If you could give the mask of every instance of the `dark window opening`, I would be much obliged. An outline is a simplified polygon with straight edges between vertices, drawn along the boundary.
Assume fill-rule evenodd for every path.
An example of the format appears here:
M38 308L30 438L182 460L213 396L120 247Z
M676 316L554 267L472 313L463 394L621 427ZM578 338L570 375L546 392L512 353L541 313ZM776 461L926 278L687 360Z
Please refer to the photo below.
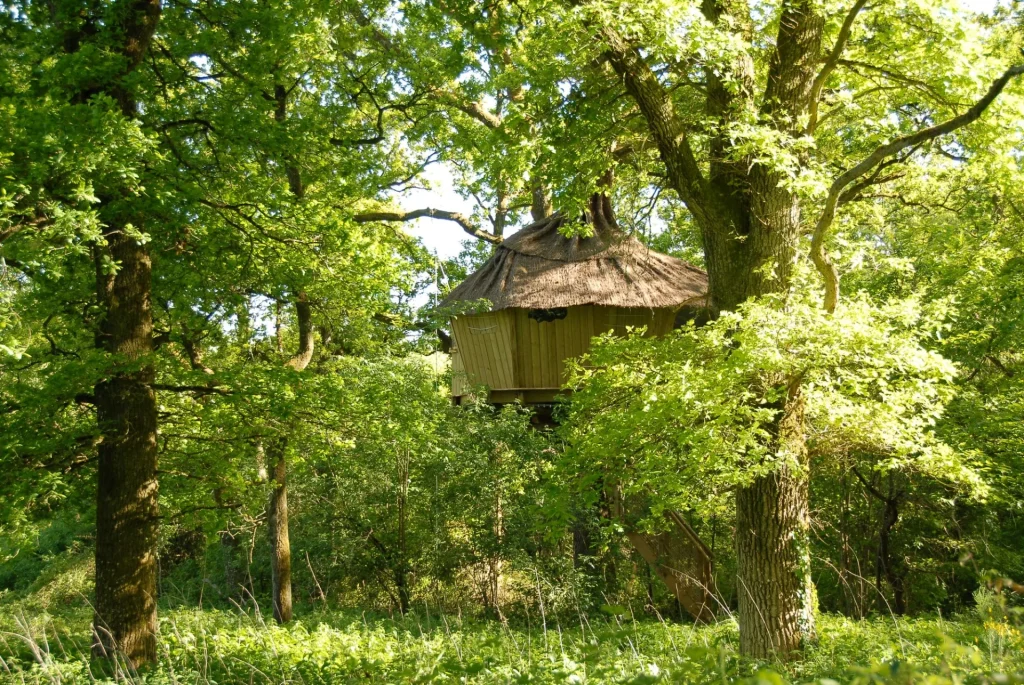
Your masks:
M528 314L529 318L541 323L549 322L559 320L566 318L568 310L563 306L558 308L540 309L531 309Z

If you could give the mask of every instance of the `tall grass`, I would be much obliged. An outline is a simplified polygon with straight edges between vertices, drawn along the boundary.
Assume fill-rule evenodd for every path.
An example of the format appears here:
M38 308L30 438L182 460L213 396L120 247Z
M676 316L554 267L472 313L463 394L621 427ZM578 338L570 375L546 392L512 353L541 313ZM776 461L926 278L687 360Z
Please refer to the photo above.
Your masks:
M888 682L911 683L1024 682L1007 673L1024 672L1024 641L1018 628L992 620L876 619L857 621L835 616L822 616L819 642L808 647L802 659L788 664L755 664L738 659L736 626L730 619L711 626L694 626L635 616L635 612L580 617L568 624L555 615L528 621L479 620L446 615L426 606L402 617L322 610L308 613L285 628L266 622L258 611L179 609L163 611L160 623L158 664L138 673L119 658L100 660L90 658L89 608L80 604L55 614L4 614L0 620L0 681L18 683L164 683L189 685L370 682L579 683Z

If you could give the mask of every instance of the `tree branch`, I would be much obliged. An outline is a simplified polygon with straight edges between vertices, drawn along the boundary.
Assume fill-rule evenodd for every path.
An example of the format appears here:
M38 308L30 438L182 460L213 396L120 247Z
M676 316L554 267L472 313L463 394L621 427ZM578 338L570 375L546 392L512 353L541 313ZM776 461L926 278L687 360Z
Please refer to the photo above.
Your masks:
M702 212L704 208L705 180L697 163L684 128L675 113L671 99L663 86L637 49L631 45L611 27L602 26L599 33L606 46L605 55L615 71L623 81L626 89L636 102L649 127L667 170L673 187L692 212Z
M455 95L450 95L456 108L492 129L497 129L501 127L503 122L501 118L489 111L480 102L467 102L460 100Z
M232 391L222 389L215 386L187 385L155 384L149 386L155 390L178 392L191 392L199 394L209 394L232 395ZM77 401L79 396L75 396Z
M868 482L862 475L856 467L852 467L851 470L869 493L873 496L884 502L888 499L883 494L870 484Z
M952 132L977 120L1000 94L1012 78L1024 73L1024 64L1010 67L992 83L986 94L967 111L941 123L898 138L877 148L859 163L845 172L836 179L830 188L821 214L814 229L811 248L811 258L825 282L825 295L824 306L829 312L834 311L839 298L839 276L836 268L824 248L826 235L834 220L838 201L846 187L869 172L887 158L904 150L924 143Z
M354 220L358 223L401 221L409 221L424 217L445 220L455 222L467 233L478 239L494 244L502 243L502 238L480 228L475 225L464 215L460 213L430 208L424 208L406 212L372 212L355 215Z
M836 41L822 68L812 83L810 98L810 117L807 129L808 133L813 132L818 120L818 104L823 86L838 64L852 33L852 27L857 17L866 4L868 0L857 0L848 12L837 36Z
M312 322L312 309L305 291L299 291L295 303L299 334L299 346L297 352L285 364L296 370L300 371L306 368L312 359L314 351L315 334Z

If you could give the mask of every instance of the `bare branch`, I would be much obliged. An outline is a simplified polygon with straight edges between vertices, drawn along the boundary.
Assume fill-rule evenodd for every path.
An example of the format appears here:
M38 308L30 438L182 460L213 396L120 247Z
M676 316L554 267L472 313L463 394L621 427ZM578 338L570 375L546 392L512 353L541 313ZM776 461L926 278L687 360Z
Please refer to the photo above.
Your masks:
M475 226L464 214L430 208L425 208L406 212L373 212L356 215L353 219L358 223L401 221L409 221L424 217L445 220L455 222L467 233L479 239L494 244L502 243L502 238Z
M918 90L945 106L951 104L945 96L939 92L930 84L925 81L911 77L888 68L857 60L840 59L837 64L845 66L858 73L858 68L874 72L888 80L908 86Z
M839 199L846 187L874 169L888 158L904 150L924 143L952 132L977 120L999 95L1012 78L1024 73L1024 64L1010 67L992 83L986 94L967 111L941 123L898 138L877 148L859 163L839 176L830 187L824 206L813 233L811 249L811 258L825 282L826 291L824 305L829 312L834 311L839 295L839 274L824 248L826 235L834 219Z

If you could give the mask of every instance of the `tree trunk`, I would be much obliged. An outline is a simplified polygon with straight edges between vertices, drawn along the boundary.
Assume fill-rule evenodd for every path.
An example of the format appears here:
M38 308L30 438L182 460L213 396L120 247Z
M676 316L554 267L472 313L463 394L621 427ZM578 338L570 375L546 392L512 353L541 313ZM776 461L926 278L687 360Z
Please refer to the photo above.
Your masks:
M904 587L905 573L897 568L898 564L894 559L891 548L891 533L899 519L899 501L902 493L896 489L893 476L890 472L889 479L889 494L882 500L884 505L880 531L876 567L877 584L881 592L881 579L883 575L893 591L893 600L892 611L897 615L904 615L906 611L906 605Z
M102 439L98 448L95 600L93 652L99 656L123 655L134 667L156 660L156 604L158 504L157 493L157 407L152 385L156 373L146 357L154 350L151 303L151 262L148 248L123 232L129 222L140 228L144 221L132 212L133 189L113 189L99 206L100 219L107 225L106 245L94 244L97 304L103 314L96 336L96 345L110 354L110 367L94 389L98 426ZM103 41L104 49L119 53L123 60L121 69L73 94L72 103L86 106L97 93L111 96L127 120L137 117L137 102L125 79L144 59L161 14L160 0L134 0L117 4L116 11L99 23L90 5L67 24L57 21L63 51L68 54L79 52L88 41ZM108 255L119 267L116 275L108 274L104 258ZM102 32L84 32L83 26L102 27Z
M112 369L109 377L95 385L97 419L102 438L98 451L98 467L94 653L108 657L119 651L135 666L156 660L156 605L158 505L157 464L157 406L152 386L155 368L147 363L136 369ZM105 347L119 362L142 358L152 352L151 263L147 249L118 229L109 233L110 256L121 265L115 277L100 275L98 294L107 311L99 335Z
M281 624L291 622L293 613L291 571L291 555L288 514L286 449L288 439L286 434L280 438L268 456L273 463L271 477L272 489L268 506L268 517L272 564L272 600L275 620ZM315 336L312 318L312 309L305 292L300 289L296 294L295 303L299 340L297 352L284 365L301 372L311 362L314 352ZM304 192L300 171L291 155L284 155L284 165L289 189L295 201L303 200ZM284 85L276 84L274 88L275 121L284 126L287 121L287 105L288 91ZM283 352L283 334L281 326L281 300L275 300L275 334L278 353Z
M748 486L738 489L736 495L737 517L737 584L741 653L754 658L785 657L814 636L815 591L810 574L808 485L803 425L804 406L798 381L790 382L789 390L777 428L777 448L795 458L796 463L757 478Z
M408 585L407 534L407 513L409 482L409 461L408 454L399 454L396 460L398 483L397 511L398 517L397 554L394 573L401 614L406 614L410 607L411 594Z
M286 460L285 456L286 439L281 438L268 451L268 456L272 463L271 472L271 493L268 505L268 519L271 556L273 616L276 621L281 624L292 621L293 612L291 574L291 552L289 539Z
M710 136L710 167L706 176L694 155L685 124L675 115L674 104L655 72L644 61L643 53L607 25L600 34L607 47L606 55L643 116L657 146L670 183L700 228L709 280L709 308L713 315L735 308L749 298L786 289L801 228L800 206L796 197L781 184L781 175L756 160L731 158L732 141L726 134L730 120L757 111L784 133L798 136L800 119L807 113L820 52L823 21L808 1L788 4L783 11L761 107L754 101L755 76L751 56L740 54L724 75L708 68L706 114L723 132ZM803 467L764 476L736 492L738 526L736 542L742 654L749 657L785 656L814 634L814 593L808 577L808 502L807 475ZM803 410L798 381L793 383L775 430L778 443L805 461ZM730 14L730 3L705 0L701 6L707 20L742 34L750 17Z
M237 562L239 544L237 536L231 532L226 530L221 532L219 537L224 569L224 589L223 596L230 600L239 598L243 580L239 577Z

